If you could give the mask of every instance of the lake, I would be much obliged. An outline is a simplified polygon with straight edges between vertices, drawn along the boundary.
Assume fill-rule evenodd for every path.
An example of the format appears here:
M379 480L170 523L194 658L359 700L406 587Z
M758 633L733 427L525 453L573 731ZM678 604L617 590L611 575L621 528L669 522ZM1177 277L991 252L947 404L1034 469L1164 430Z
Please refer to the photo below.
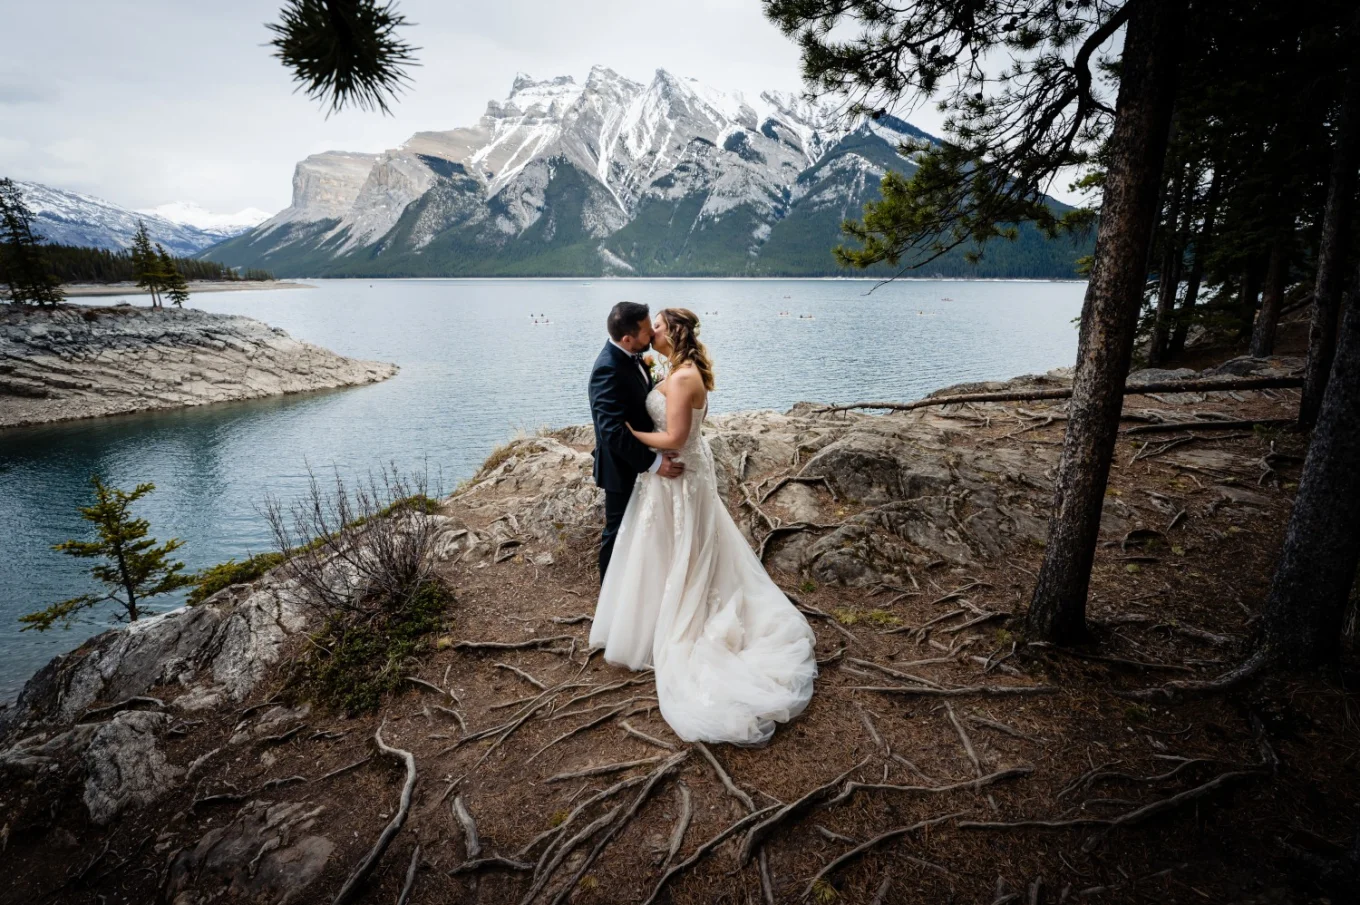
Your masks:
M182 560L195 569L269 549L269 535L258 507L268 494L288 501L304 491L309 468L361 476L391 463L404 470L425 470L446 492L473 473L493 447L519 432L589 422L586 376L605 338L604 317L622 299L694 309L716 365L717 389L710 398L713 412L760 408L786 409L799 401L910 400L949 384L1038 372L1073 364L1084 283L910 280L883 285L851 280L321 280L315 288L195 294L192 307L253 317L345 355L394 362L403 369L394 379L368 387L154 414L131 415L0 432L0 701L10 700L33 670L106 626L19 633L18 615L91 590L80 561L51 551L50 544L89 533L75 510L88 502L91 473L120 488L153 481L158 489L138 505L157 538L183 538ZM160 608L177 606L176 599L161 598Z

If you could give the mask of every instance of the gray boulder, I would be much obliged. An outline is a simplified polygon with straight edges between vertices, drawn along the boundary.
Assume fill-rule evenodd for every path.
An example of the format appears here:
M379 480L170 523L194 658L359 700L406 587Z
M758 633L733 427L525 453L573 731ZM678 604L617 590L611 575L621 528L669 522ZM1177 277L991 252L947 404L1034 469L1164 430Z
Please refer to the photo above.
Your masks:
M118 714L110 721L99 726L85 751L84 760L86 779L83 798L94 824L105 826L130 806L145 806L179 784L184 771L169 763L159 744L160 736L169 725L169 717L162 713L139 711L127 711Z

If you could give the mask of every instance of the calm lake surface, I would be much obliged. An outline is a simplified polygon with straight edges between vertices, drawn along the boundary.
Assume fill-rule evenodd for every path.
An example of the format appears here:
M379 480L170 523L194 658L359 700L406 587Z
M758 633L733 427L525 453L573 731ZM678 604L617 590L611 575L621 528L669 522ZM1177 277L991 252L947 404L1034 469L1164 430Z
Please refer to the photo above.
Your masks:
M1007 378L1073 364L1084 283L903 281L874 288L874 282L841 280L348 280L313 282L316 288L195 294L193 307L254 317L344 355L394 362L403 370L391 380L368 387L173 412L86 420L53 426L0 431L0 702L12 699L25 679L51 657L72 648L107 624L20 634L18 615L93 589L78 560L55 553L50 544L90 534L75 509L88 503L91 473L123 489L150 480L158 489L139 505L157 538L182 537L181 557L192 570L269 549L269 535L258 507L267 494L290 500L304 491L308 468L358 477L392 463L404 470L424 470L447 492L474 471L493 447L517 432L589 422L586 375L605 338L604 318L614 302L630 298L653 307L684 306L697 312L718 372L712 411L789 407L799 401L908 400L960 381ZM162 597L162 609L179 603Z

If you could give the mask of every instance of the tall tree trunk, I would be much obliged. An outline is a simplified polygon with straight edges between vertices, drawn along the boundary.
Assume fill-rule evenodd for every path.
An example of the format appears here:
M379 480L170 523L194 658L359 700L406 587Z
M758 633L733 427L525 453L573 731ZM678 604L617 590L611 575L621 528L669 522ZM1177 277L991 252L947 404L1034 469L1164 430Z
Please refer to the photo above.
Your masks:
M1250 336L1252 331L1264 276L1264 272L1255 253L1243 273L1239 299L1237 339Z
M1212 236L1217 213L1218 199L1221 184L1220 173L1215 170L1205 197L1205 207L1204 218L1195 245L1194 255L1185 295L1177 312L1175 327L1168 345L1168 357L1175 358L1183 353L1185 344L1202 281L1208 249Z
M1309 333L1309 348L1299 413L1299 425L1306 429L1316 422L1330 371L1335 348L1350 224L1353 215L1357 168L1360 163L1360 41L1360 12L1356 13L1350 33L1352 55L1338 119L1330 169L1328 192L1319 244L1317 269Z
M1263 616L1262 639L1268 654L1290 667L1305 668L1334 661L1339 657L1343 618L1360 557L1360 447L1360 304L1352 300L1341 327L1332 369L1312 437L1282 551Z
M1059 468L1045 556L1028 612L1028 632L1039 639L1065 644L1085 636L1085 606L1104 497L1143 294L1151 232L1158 213L1158 199L1185 21L1185 3L1180 0L1135 0L1127 26L1115 120L1108 148L1110 157L1094 262L1084 301L1069 421Z
M1272 244L1262 297L1261 308L1254 325L1249 353L1254 357L1263 358L1272 354L1289 268L1287 241L1284 236L1277 236Z
M1159 271L1157 306L1147 354L1147 365L1154 367L1158 366L1164 361L1169 339L1170 319L1175 306L1181 271L1181 260L1184 254L1180 221L1186 170L1186 165L1176 162L1176 170L1169 192L1169 204L1166 219L1166 228ZM1174 141L1175 125L1168 141Z

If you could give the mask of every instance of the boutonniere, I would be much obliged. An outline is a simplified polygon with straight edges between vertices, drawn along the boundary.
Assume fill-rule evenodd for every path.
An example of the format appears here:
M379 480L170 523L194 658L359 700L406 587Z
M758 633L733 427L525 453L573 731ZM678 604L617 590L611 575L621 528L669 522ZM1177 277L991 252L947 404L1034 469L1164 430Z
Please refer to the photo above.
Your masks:
M648 371L649 377L654 383L657 379L658 363L655 355L651 353L647 353L642 356L642 362Z

